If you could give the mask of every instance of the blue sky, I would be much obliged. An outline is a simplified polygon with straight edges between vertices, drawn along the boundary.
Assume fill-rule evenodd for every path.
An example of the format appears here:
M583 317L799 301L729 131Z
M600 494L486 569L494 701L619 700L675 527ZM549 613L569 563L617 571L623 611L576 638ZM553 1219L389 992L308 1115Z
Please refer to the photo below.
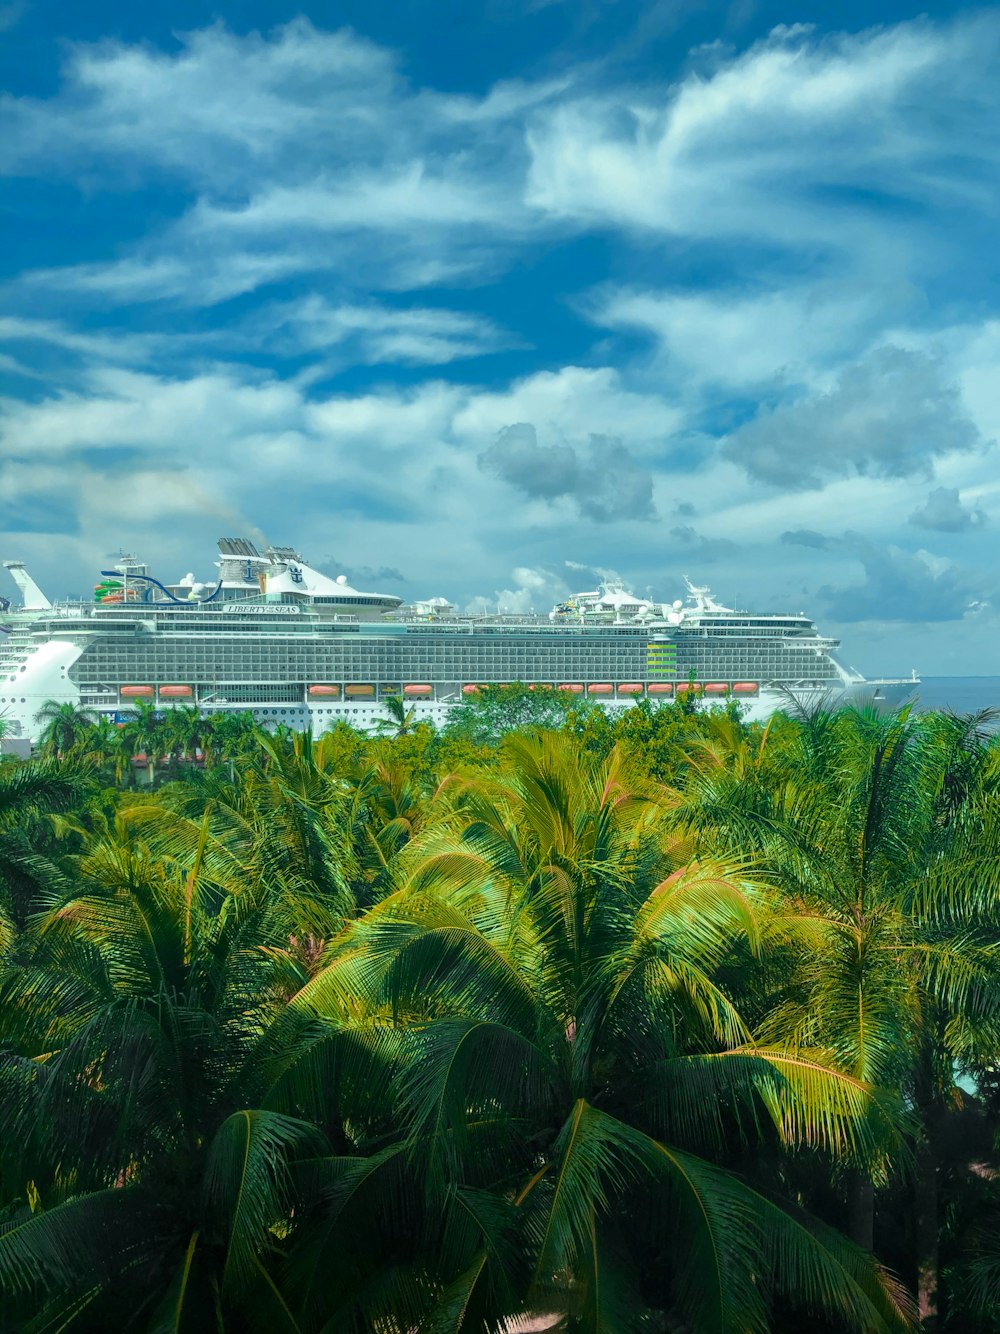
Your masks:
M389 592L541 610L604 570L672 599L685 572L741 606L810 611L863 671L1000 673L1000 471L1000 288L997 263L1000 10L925 6L531 0L203 5L192 0L134 6L0 0L0 452L0 551L24 559L52 594L87 589L111 550L137 549L164 574L208 573L217 536L246 533L297 545L313 563Z

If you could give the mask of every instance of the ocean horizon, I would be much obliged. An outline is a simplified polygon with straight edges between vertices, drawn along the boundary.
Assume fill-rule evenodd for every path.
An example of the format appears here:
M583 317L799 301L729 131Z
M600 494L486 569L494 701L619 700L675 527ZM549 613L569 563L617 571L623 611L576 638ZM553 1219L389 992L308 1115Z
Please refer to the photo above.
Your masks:
M1000 708L1000 676L927 676L922 679L914 698L916 709L921 712L948 711L958 714L967 714L990 708Z

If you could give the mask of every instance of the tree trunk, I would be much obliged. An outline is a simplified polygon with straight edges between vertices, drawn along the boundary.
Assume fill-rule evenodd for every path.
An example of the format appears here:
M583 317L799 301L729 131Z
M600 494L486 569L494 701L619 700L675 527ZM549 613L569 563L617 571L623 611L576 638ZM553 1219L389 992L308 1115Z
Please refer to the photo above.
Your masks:
M922 1331L932 1332L938 1330L939 1214L939 1190L937 1157L932 1143L925 1133L917 1146L915 1159L914 1200L914 1216L915 1239L918 1273L918 1312Z
M849 1198L850 1208L850 1237L858 1245L869 1251L873 1251L874 1239L874 1215L875 1197L874 1186L868 1177L860 1172L855 1172L851 1181Z

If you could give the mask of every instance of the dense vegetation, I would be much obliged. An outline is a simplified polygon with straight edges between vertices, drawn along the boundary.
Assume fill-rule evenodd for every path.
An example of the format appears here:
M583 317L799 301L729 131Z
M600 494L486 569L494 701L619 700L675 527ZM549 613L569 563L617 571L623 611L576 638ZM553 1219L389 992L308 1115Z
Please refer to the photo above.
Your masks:
M556 698L499 689L471 702L441 734L393 706L379 738L339 726L322 738L260 732L243 719L141 709L122 729L52 705L41 759L0 765L0 1325L5 1331L460 1332L553 1328L581 1331L995 1331L1000 1307L1000 751L980 719L843 712L744 725L736 712L637 707L614 719Z

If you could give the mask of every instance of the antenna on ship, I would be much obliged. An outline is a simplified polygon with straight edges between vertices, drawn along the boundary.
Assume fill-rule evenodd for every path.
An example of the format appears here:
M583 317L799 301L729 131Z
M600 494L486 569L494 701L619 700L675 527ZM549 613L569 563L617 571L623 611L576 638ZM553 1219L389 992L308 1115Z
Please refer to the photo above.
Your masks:
M129 598L128 572L130 568L137 567L141 564L134 554L127 553L120 547L116 553L109 553L108 559L114 563L114 568L122 577L122 592L121 601L123 606L127 605Z

